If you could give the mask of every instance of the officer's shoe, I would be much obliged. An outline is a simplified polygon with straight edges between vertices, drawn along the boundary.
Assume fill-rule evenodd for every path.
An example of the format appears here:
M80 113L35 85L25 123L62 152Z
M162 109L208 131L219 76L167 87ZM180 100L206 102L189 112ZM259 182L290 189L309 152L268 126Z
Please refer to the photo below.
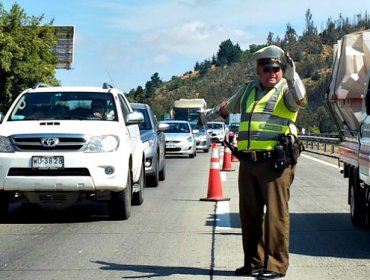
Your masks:
M260 271L257 276L257 279L263 280L276 279L285 277L285 274L280 273L272 271L270 271L265 269L261 271Z
M253 268L249 266L242 266L244 267L237 268L235 271L235 275L238 276L249 276L256 277L263 271L263 267L259 267Z

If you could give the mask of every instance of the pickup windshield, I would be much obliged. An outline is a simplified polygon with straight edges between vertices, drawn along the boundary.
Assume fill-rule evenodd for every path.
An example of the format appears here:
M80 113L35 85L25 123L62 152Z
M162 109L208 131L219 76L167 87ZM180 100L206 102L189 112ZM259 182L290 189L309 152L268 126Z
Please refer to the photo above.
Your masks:
M113 100L113 95L106 93L82 92L43 92L41 93L26 93L21 97L10 114L9 121L32 120L69 120L73 119L82 120L100 120L117 121L117 112Z

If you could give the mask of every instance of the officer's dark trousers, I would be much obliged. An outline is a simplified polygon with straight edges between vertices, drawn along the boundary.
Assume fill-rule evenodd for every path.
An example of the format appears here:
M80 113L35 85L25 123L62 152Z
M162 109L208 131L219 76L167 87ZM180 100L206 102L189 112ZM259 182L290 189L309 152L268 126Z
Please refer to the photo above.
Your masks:
M239 205L245 265L252 265L252 267L263 267L269 270L285 274L288 268L289 262L289 212L288 203L290 195L290 186L293 181L295 168L291 166L280 172L273 170L273 159L267 159L257 162L253 162L243 157L240 162L239 177Z

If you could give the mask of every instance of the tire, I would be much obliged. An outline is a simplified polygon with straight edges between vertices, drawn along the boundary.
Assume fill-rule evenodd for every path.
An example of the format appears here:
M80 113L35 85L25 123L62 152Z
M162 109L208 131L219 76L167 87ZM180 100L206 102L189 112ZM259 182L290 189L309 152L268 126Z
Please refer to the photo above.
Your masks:
M191 158L195 158L196 156L196 148L194 148L192 154L189 154L190 159Z
M164 181L166 177L166 159L164 156L163 161L163 166L161 170L159 172L159 179L160 181Z
M133 193L132 205L140 205L143 203L144 199L144 195L145 177L145 169L144 164L142 164L140 176L138 183L139 185L139 191Z
M112 192L110 202L109 200L108 208L109 214L112 219L117 220L126 220L130 217L131 213L131 199L132 177L131 172L129 169L127 178L126 187L125 189L119 192Z
M352 169L350 173L349 180L349 184L350 206L350 212L352 224L358 227L364 227L366 224L367 209L366 204L365 189L361 187L360 182L359 175L357 169Z
M6 192L2 191L0 193L0 220L5 221L8 215L9 203L9 201L8 194Z
M157 155L157 159L155 167L155 171L154 175L148 176L148 186L151 187L157 187L159 184L159 160Z

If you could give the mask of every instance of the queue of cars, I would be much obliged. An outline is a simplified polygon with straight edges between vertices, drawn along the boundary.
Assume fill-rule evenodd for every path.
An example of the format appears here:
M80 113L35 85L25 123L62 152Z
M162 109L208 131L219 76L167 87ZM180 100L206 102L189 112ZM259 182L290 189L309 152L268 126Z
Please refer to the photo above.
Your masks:
M109 215L112 219L122 220L129 219L131 212L131 205L140 205L144 202L145 171L145 162L144 145L140 138L139 124L144 121L143 114L133 110L124 93L104 82L103 87L53 87L43 84L38 84L20 93L4 116L0 115L0 219L7 216L10 203L20 203L26 207L43 204L63 208L82 200L91 200L107 203ZM94 107L99 103L99 108Z
M213 139L221 143L227 133L225 125L221 126L225 131L215 132L215 125L191 127L189 121L177 120L158 121L148 104L130 103L122 92L105 82L102 87L52 87L41 83L22 92L15 100L6 114L0 113L0 161L3 165L0 169L0 219L6 217L11 203L21 203L22 207L45 205L64 208L83 200L91 200L107 203L109 216L113 219L124 220L131 216L131 205L141 205L144 200L144 187L149 186L156 187L166 178L166 155L183 155L193 158L197 156L197 150L209 151Z

